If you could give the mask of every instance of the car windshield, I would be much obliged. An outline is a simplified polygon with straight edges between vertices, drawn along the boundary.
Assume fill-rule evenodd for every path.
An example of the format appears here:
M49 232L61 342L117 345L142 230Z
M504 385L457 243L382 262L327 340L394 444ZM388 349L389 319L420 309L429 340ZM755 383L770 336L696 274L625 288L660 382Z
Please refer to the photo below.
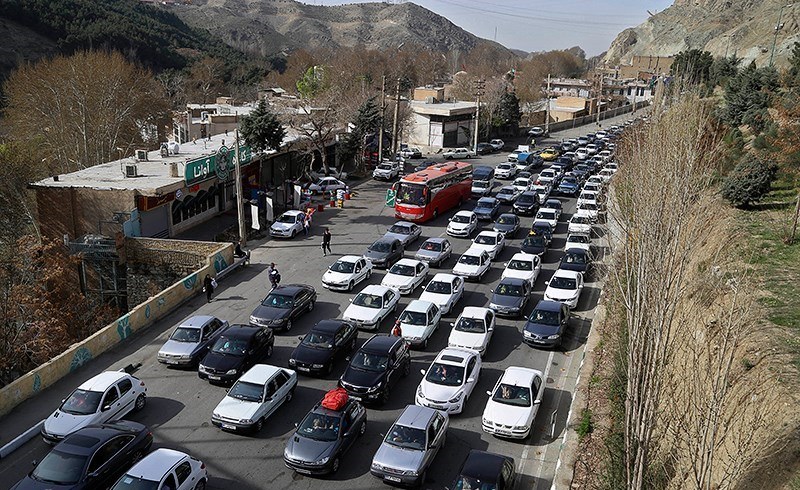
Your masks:
M501 215L498 219L497 223L500 224L507 224L512 225L516 223L516 217L512 215Z
M334 339L333 335L321 332L311 331L302 339L301 345L308 347L322 349L330 349L333 347Z
M547 223L534 223L532 230L535 234L551 234L552 230L549 224Z
M77 389L65 400L61 407L61 411L75 415L86 415L96 413L100 403L103 393L101 392Z
M218 339L212 348L212 352L226 355L243 356L247 350L248 346L248 343L246 339L229 338L223 336Z
M301 436L320 441L326 441L328 442L337 441L341 424L341 418L320 413L310 412L299 425L296 432Z
M522 297L525 293L523 286L521 285L506 283L500 283L495 289L494 293L498 295L505 296Z
M389 164L382 164L381 166L380 164L378 168L382 170L392 170L392 166Z
M425 290L427 292L439 294L450 294L452 291L452 286L450 283L441 281L431 281L427 286Z
M457 331L468 333L475 333L482 334L486 332L486 327L484 319L463 317L462 316L456 324L454 328Z
M512 187L513 188L504 187L503 189L502 187L498 193L498 195L512 195L515 193L515 189Z
M530 194L523 194L518 198L516 202L519 204L529 204L534 202L534 196Z
M389 232L397 234L401 234L406 235L411 234L411 229L409 226L403 225L399 225L395 224L388 229Z
M590 210L596 210L598 209L597 205L592 203L584 202L580 207L581 209Z
M476 244L489 245L495 245L497 242L497 237L492 235L486 234L481 234L476 237L475 242Z
M143 479L137 476L127 474L122 477L112 489L113 490L157 490L160 482L156 481Z
M359 351L352 357L351 366L357 369L376 372L382 372L386 370L388 363L388 356Z
M531 406L531 391L529 387L509 385L502 382L495 392L492 399L493 401L504 404L518 406L527 407Z
M405 324L414 325L427 325L427 317L425 312L421 312L411 311L405 310L399 318L399 321Z
M442 249L442 244L443 243L426 241L422 246L421 249L422 250L437 252L441 251Z
M196 328L177 327L170 337L170 340L181 342L195 343L199 342L200 338L200 329Z
M353 300L353 305L364 307L377 309L381 308L382 304L382 297L377 295L370 294L364 293L359 293Z
M457 214L453 216L452 221L456 223L469 223L471 218L469 215L461 215Z
M584 264L587 262L585 254L579 253L574 253L567 252L564 257L564 262L571 264Z
M566 183L569 184L577 185L577 179L574 177L566 177L562 180L562 184Z
M281 294L271 293L260 303L264 306L277 308L284 309L289 309L293 307L293 297Z
M425 191L426 187L424 185L401 182L399 186L399 189L396 195L396 202L398 203L422 206L426 205L426 197L427 193Z
M545 177L550 178L554 177L555 173L556 172L548 170L540 173L540 177Z
M355 267L355 263L339 260L330 267L330 270L334 272L345 273L352 273Z
M264 386L259 384L247 382L237 381L228 392L227 396L244 401L257 402L261 402L264 392Z
M489 181L475 180L473 182L473 187L480 188L485 188L489 187Z
M440 385L451 386L461 386L464 381L465 368L462 367L439 363L434 363L428 371L425 379L429 382Z
M520 260L511 260L508 265L509 270L529 271L533 271L533 262L525 260Z
M467 265L475 266L480 265L480 257L476 255L469 255L465 254L460 257L459 262L459 263Z
M546 245L546 241L545 237L540 235L532 236L526 237L523 241L522 246L538 247L542 247Z
M551 326L559 326L559 312L539 309L535 309L531 314L529 318L529 322Z
M389 271L390 274L409 277L413 277L415 274L415 267L410 265L400 264L394 264Z
M573 290L577 288L577 282L575 278L563 277L558 276L554 276L549 282L549 286L555 288L560 289Z
M373 243L369 248L370 251L381 253L388 253L391 249L391 243L387 241L380 240Z
M281 223L295 223L297 218L293 215L288 214L284 214L279 217L277 221Z
M67 453L54 449L47 454L31 473L31 476L36 480L47 483L59 485L65 485L74 484L80 481L82 476L87 457Z
M505 163L498 165L498 169L506 170L510 170L512 167L510 164Z
M545 207L556 209L561 209L562 205L560 201L550 199L545 202Z
M422 451L426 448L425 430L396 424L388 432L384 440L387 444L401 448Z
M590 222L588 216L583 216L577 215L572 217L572 223L581 224L589 224Z
M537 219L553 220L557 219L554 212L544 212L540 211L537 215Z
M570 235L567 239L568 244L569 243L579 243L586 244L590 243L590 239L588 236L584 235Z

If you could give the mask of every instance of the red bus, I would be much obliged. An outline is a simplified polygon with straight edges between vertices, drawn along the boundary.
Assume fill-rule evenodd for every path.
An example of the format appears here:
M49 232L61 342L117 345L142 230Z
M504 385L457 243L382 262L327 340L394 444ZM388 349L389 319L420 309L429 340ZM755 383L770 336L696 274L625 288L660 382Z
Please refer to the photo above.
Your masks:
M452 208L459 206L471 197L472 177L473 165L463 162L448 162L430 166L426 169L406 176L392 186L396 193L395 202L395 217L402 219L415 222L422 222L427 221Z

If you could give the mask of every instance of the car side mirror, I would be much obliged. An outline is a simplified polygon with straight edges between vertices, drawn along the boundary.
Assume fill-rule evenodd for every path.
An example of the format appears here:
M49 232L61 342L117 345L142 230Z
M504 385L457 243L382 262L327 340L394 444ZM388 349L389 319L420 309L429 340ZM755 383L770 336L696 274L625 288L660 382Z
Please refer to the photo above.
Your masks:
M352 303L353 299L351 299L353 298L349 299L349 302Z
M32 466L36 466L38 463L38 461L36 460L34 460L30 463L32 463Z
M299 337L298 335L298 340L302 341L304 338L304 336L300 335Z
M450 326L453 327L455 326L455 323L454 322L450 322Z
M541 404L541 399L538 399L533 402L534 405L538 405Z
M471 377L467 379L467 383L474 383L475 381L476 380L472 377Z
M492 396L492 392L487 390L485 393L490 396Z
M420 372L424 377L425 373L426 373L424 369L420 369Z
M294 427L297 428L299 427L299 423L294 423Z
M105 412L111 409L111 405L104 405L103 407L102 405L101 411Z
M584 285L582 284L578 286L578 289L583 289Z

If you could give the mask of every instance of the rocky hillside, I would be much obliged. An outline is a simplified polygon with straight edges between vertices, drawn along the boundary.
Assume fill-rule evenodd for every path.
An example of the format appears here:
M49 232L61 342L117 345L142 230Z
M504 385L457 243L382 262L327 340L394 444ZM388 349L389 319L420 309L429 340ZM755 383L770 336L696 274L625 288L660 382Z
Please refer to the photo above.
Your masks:
M784 0L675 0L672 6L656 14L637 27L625 30L617 36L605 56L606 61L613 63L629 61L632 55L672 55L686 49L697 48L710 51L714 55L736 54L748 61L755 60L760 66L768 63L781 7L791 2ZM779 65L785 64L793 43L800 40L800 31L798 23L800 16L800 3L794 3L793 7L784 8L781 22L783 26L778 35L774 62Z
M447 19L411 2L397 4L377 3L363 3L338 6L316 6L289 0L196 0L189 4L167 7L190 25L207 28L237 49L266 56L283 51L290 51L300 48L308 49L362 46L373 49L390 49L402 43L426 46L435 51L444 52L457 49L466 52L485 42L507 56L509 51L499 44L478 38L455 25Z

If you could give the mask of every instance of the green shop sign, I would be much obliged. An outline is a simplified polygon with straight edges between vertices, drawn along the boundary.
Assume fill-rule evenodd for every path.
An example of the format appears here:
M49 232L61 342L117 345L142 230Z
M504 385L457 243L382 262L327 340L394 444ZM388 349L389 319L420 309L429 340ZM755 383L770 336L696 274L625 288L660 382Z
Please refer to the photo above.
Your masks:
M192 185L215 177L223 181L228 180L234 172L234 160L235 150L222 145L215 154L197 159L188 161L185 166L185 181L187 185ZM252 162L252 153L249 145L240 145L240 165L244 166Z

